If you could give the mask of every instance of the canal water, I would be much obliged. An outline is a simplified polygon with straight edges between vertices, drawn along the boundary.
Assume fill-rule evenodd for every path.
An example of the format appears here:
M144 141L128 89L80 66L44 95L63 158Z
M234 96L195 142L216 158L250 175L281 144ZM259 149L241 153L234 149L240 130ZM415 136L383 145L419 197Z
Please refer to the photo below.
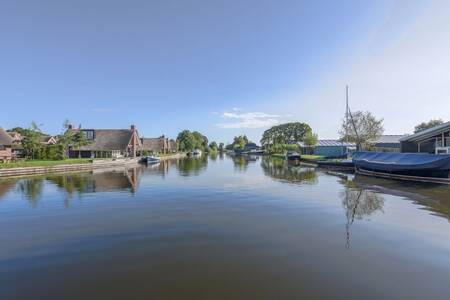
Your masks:
M265 157L216 157L167 161L150 166L13 179L1 179L0 184L0 299L338 299L450 299L450 188L446 186L407 183L319 171L305 165L293 164Z

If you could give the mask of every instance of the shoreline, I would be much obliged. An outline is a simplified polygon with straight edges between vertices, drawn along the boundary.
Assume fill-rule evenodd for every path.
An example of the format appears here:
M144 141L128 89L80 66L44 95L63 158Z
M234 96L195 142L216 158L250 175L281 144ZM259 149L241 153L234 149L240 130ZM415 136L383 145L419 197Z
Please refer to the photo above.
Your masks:
M141 157L135 158L127 158L112 160L94 160L88 163L68 164L63 164L51 166L22 167L4 168L0 169L0 178L7 178L24 176L33 175L39 175L51 173L60 173L78 171L87 171L91 170L115 167L121 167L129 165L137 165ZM177 154L160 157L160 161L164 160L180 158L184 157L186 155L183 153L175 153Z

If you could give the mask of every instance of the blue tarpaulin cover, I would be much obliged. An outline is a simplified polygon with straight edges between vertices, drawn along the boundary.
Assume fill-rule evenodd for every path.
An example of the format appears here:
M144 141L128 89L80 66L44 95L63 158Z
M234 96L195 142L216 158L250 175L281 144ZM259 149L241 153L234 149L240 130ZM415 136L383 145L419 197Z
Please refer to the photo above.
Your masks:
M357 152L353 154L353 161L356 167L365 169L389 172L404 171L416 171L420 170L427 171L434 171L432 170L441 171L450 170L450 155L438 155L422 153L400 153L378 152Z

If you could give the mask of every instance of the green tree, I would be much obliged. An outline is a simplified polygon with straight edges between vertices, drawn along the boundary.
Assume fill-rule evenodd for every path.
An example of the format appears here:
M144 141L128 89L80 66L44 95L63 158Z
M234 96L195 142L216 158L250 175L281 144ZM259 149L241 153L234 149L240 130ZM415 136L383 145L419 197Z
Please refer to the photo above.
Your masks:
M442 119L431 119L431 120L427 122L423 122L419 124L416 126L415 127L414 133L417 133L422 131L426 129L427 129L440 125L444 123Z
M344 141L345 140L356 143L359 150L369 148L371 144L379 138L383 134L384 130L383 123L383 119L378 119L373 115L369 112L355 111L357 112L349 112L350 116L349 120L347 121L344 119L339 133Z
M310 131L309 131L304 135L303 142L304 144L309 147L314 147L317 143L318 139L318 135L313 133Z
M217 149L218 147L216 142L214 141L210 143L209 146L210 148L218 150Z
M200 132L195 131L191 134L193 134L195 141L195 148L202 150L206 150L208 146L208 138L200 133Z
M35 159L40 157L41 149L42 149L42 145L40 142L41 131L38 125L33 121L30 127L27 131L23 131L24 135L23 136L22 145L24 149L24 153L27 158Z
M225 151L224 150L224 143L221 142L219 145L218 150L221 152Z
M74 144L74 131L70 130L69 131L69 127L70 123L68 119L66 119L63 124L63 133L59 136L58 141L59 148L60 147L62 147L62 157L67 159L69 151L69 147Z
M293 122L291 123L287 123L274 126L264 132L261 140L261 144L266 147L275 144L288 144L303 141L304 135L308 132L312 131L310 126L307 123Z
M239 150L243 150L246 144L250 142L249 141L246 135L239 135L234 137L233 145L233 149Z
M90 143L86 138L85 134L81 131L76 131L73 135L73 140L72 144L77 150L78 148L78 157L81 158L81 150L80 148L89 144Z
M194 150L196 146L196 142L195 137L191 131L187 130L183 130L183 131L179 133L176 140L180 151L190 151Z
M179 133L176 140L180 151L192 151L195 149L199 149L203 151L208 151L208 138L200 133L196 131L192 132L188 130L183 130L183 131Z

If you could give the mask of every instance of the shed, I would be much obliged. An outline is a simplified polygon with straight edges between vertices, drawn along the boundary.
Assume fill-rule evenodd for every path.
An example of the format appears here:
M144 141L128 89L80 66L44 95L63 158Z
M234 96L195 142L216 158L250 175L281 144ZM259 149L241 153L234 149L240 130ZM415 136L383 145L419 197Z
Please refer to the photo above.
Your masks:
M314 147L314 154L322 156L331 158L336 157L342 157L356 150L356 143L349 143L338 140L318 140L316 145Z

